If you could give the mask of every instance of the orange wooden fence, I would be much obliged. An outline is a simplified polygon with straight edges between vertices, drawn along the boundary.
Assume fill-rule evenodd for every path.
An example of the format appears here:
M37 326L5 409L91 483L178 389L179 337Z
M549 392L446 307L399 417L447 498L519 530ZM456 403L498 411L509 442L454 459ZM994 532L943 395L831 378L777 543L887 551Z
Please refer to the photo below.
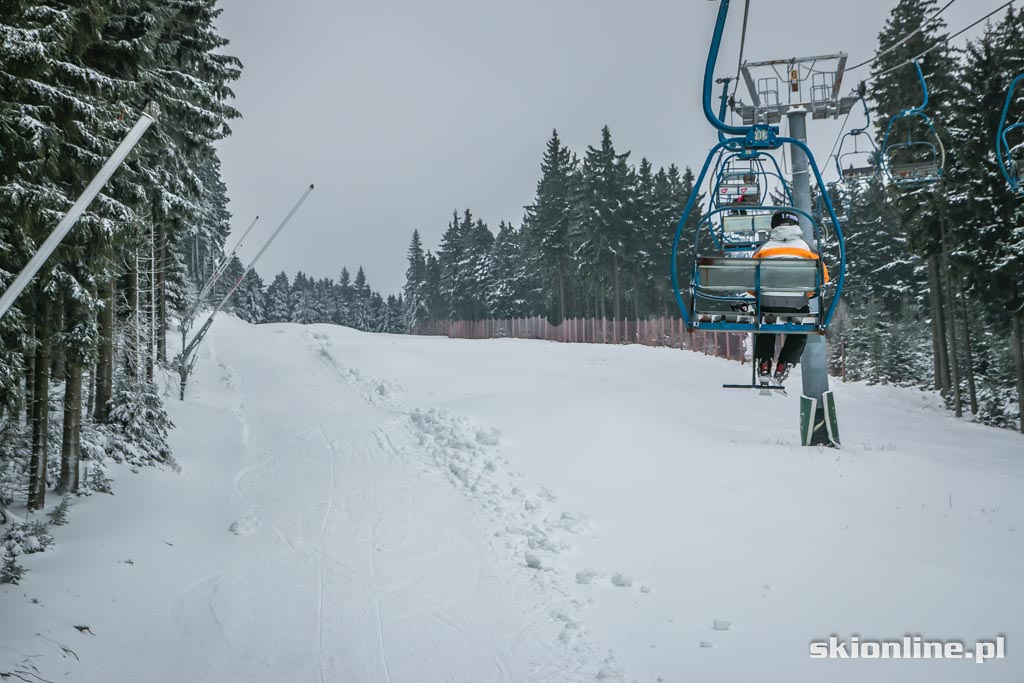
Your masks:
M509 319L489 319L474 321L461 321L440 320L425 321L412 330L412 334L442 336L463 339L481 339L502 338L537 339L569 343L637 344L685 349L742 362L747 361L749 340L747 333L697 331L692 333L687 332L680 318L654 318L643 320L620 320L585 318L570 318L557 325L552 325L543 317Z

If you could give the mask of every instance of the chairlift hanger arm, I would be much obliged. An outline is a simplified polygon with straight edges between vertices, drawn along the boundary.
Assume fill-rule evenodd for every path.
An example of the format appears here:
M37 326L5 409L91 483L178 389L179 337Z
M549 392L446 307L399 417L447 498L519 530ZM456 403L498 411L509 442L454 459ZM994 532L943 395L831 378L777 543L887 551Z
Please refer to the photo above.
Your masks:
M903 114L922 113L927 106L929 101L929 91L919 61L915 60L913 63L917 73L923 94L923 100L920 106L906 110L904 110Z
M862 81L858 87L857 92L860 97L864 112L865 118L865 123L863 127L851 129L850 133L855 136L865 133L871 127L871 117L869 108L866 101L866 86L864 81Z
M706 118L716 130L729 135L738 136L746 136L752 127L730 125L725 123L712 108L712 94L714 82L714 72L722 41L730 4L730 0L720 0L719 10L705 69L703 92L703 109Z
M718 80L723 83L723 91L721 96L721 100L719 112L719 119L724 121L727 113L728 99L728 90L731 79L728 77L723 78ZM718 137L720 142L724 142L726 138L725 134L722 130L718 130Z

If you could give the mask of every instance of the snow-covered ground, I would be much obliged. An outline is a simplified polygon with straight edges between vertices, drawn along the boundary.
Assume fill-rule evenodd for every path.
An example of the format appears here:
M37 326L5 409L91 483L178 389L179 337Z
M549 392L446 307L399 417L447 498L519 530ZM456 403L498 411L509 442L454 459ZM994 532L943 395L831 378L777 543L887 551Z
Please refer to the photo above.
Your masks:
M799 447L796 398L720 389L721 383L746 379L746 367L688 352L633 346L568 345L522 340L467 341L363 334L332 326L250 325L223 316L209 334L185 403L170 400L173 451L182 470L116 470L115 495L76 500L53 550L20 558L29 571L18 586L0 586L0 673L31 665L49 681L534 681L609 680L726 682L773 681L1010 681L1024 679L1024 536L1024 438L954 419L929 395L907 390L834 383L844 447L838 450ZM832 635L877 640L911 636L968 642L1006 636L1006 659L990 662L811 660L807 645Z

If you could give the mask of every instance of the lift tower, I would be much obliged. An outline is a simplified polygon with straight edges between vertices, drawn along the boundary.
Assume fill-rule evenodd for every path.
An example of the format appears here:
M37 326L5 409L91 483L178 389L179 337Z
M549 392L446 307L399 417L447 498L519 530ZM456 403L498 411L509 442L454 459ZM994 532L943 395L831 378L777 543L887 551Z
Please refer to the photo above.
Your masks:
M752 103L734 102L733 109L745 125L778 124L786 116L790 138L801 141L803 146L790 144L792 171L792 190L796 208L812 214L812 200L808 159L804 151L807 141L807 114L817 120L835 118L849 113L860 99L856 91L844 96L840 94L847 58L845 52L836 54L743 63L740 70ZM803 389L801 420L805 445L828 445L832 443L825 420L832 419L833 431L837 433L835 411L828 383L826 341L824 335L809 335L801 360ZM814 226L805 216L801 216L801 225L806 243L815 245Z

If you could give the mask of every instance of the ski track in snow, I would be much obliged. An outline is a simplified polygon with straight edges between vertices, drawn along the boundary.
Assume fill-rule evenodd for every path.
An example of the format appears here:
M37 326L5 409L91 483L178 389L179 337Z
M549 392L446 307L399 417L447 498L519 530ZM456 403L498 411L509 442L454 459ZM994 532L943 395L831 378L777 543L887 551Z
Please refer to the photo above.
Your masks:
M499 454L500 431L474 424L466 418L445 409L406 408L397 398L405 390L395 383L376 379L337 360L331 352L331 339L321 332L305 332L304 336L311 351L340 381L353 388L368 405L385 409L395 417L389 425L372 430L381 452L410 458L441 473L474 504L478 519L512 563L522 568L551 606L537 611L560 628L557 641L585 662L595 659L599 650L588 639L589 634L582 625L582 604L569 600L568 577L573 573L558 560L561 555L573 548L568 536L587 530L589 525L585 515L564 512L554 519L547 517L550 504L558 502L557 496L545 486L539 486L534 496L526 493L522 474L509 471L509 462ZM532 619L515 634L520 635L535 625ZM406 443L395 445L392 434L399 434ZM506 666L501 663L503 680L508 680ZM581 662L574 669L591 667Z
M395 678L389 661L387 632L392 624L425 617L447 628L490 660L493 669L487 680L513 681L506 655L516 655L515 641L506 652L446 612L444 595L436 607L426 607L395 594L395 587L382 579L376 557L382 538L378 528L382 516L396 504L411 511L413 490L410 486L400 501L380 497L377 467L390 462L401 468L411 463L444 472L449 481L466 492L467 471L494 472L494 458L484 467L483 449L474 447L459 467L449 466L439 442L431 456L409 445L424 440L423 430L447 428L449 440L475 442L478 435L460 417L441 412L426 421L413 419L414 412L400 405L394 396L402 390L397 385L381 382L336 363L320 338L312 337L313 353L333 371L337 380L354 390L367 406L385 411L383 425L346 431L344 446L334 436L335 428L319 422L291 434L303 442L299 449L323 457L326 488L314 504L322 510L315 538L304 537L300 529L285 529L275 522L269 528L291 556L299 558L316 573L314 657L319 681L339 680L333 672L328 632L337 629L336 615L351 613L341 621L361 622L360 609L352 609L368 600L379 659L380 680L390 682ZM281 447L260 453L252 449L254 430L244 404L240 400L228 411L239 421L243 452L259 459L238 469L230 480L234 497L247 513L232 525L232 531L254 532L260 521L256 512L273 483L288 468ZM218 618L215 605L221 584L237 578L222 572L200 579L181 591L173 600L174 621L180 637L195 641L213 632L236 657L254 659L231 645L227 628ZM211 344L210 357L217 370L219 386L234 392L242 382L216 355L216 347ZM513 634L512 642L536 627L536 619L542 615L553 621L550 607L532 611ZM455 528L443 532L447 542L481 553L475 542ZM334 576L355 587L347 597L337 600ZM365 498L352 496L350 476L364 483ZM206 610L212 621L208 628L200 620L184 623L199 610ZM349 498L341 509L337 502L338 490L347 483ZM363 553L364 572L338 556L354 559ZM351 539L340 552L338 528L348 528L343 537ZM493 434L484 430L479 442L493 442ZM479 490L467 497L474 503L482 501ZM542 677L537 680L568 680L572 677ZM363 526L358 535L351 527L352 521ZM210 655L210 668L220 670L215 664L216 655ZM475 591L475 581L459 591ZM392 477L388 496L396 495ZM270 558L259 561L270 570ZM256 658L262 667L269 667L266 661ZM387 595L388 610L382 602ZM358 463L359 473L351 472Z
M318 673L321 683L325 682L323 662L324 656L323 649L324 619L324 568L325 542L328 525L334 506L336 478L336 458L337 454L330 439L327 435L322 425L318 425L318 429L328 448L326 452L329 462L330 476L328 484L327 503L320 530L318 572L317 638L317 651Z
M379 591L374 591L374 602L381 662L386 680L391 683L391 676L388 663L381 606L380 595ZM375 585L379 582L375 558L374 533L376 522L371 520L367 527L367 554L371 571L371 579ZM377 502L377 491L372 462L368 453L364 449L359 449L365 460L370 483L369 498L369 508L373 511L378 511Z

